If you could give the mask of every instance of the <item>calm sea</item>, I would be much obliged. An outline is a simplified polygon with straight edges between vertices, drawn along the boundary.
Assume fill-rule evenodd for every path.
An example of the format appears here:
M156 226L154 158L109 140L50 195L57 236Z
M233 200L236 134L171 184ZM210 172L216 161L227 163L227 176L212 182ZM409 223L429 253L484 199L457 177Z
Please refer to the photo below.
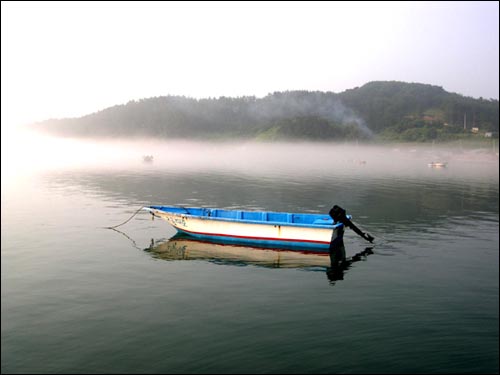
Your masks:
M499 373L499 190L498 153L494 150L402 146L372 147L320 144L231 144L175 143L77 144L63 148L63 141L35 153L24 147L11 154L2 171L1 240L1 373L231 373L415 373ZM175 232L167 223L140 212L116 231L102 228L124 222L142 206L152 204L176 204L192 206L326 213L336 203L353 215L353 221L376 238L374 248L366 250L368 244L349 229L345 236L346 254L355 261L344 272L332 272L326 257L205 243L173 238ZM429 168L430 161L447 161L446 168ZM153 154L153 163L142 163L142 154Z

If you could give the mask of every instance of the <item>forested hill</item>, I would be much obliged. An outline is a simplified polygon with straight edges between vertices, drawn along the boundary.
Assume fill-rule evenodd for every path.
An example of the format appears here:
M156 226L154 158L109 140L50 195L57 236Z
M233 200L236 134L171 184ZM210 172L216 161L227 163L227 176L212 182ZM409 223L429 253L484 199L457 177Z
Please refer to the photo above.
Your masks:
M499 127L499 100L476 99L447 92L441 87L424 84L383 81L368 83L361 87L347 90L343 93L299 91L276 92L261 98L252 97L195 99L181 96L168 96L143 99L112 107L79 118L63 119L52 119L34 124L34 128L65 136L100 137L146 137L212 139L245 138L269 140L283 139L336 140L368 139L374 136L413 141L436 139L448 139L461 134L470 133L472 129L479 134L490 133L497 134Z

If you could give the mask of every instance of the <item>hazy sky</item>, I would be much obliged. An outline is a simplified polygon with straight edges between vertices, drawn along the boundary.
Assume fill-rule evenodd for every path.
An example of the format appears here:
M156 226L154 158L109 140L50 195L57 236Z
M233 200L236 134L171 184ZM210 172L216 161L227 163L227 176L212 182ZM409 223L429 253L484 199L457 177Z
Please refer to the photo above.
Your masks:
M69 2L9 2L1 1L1 73L2 125L36 121L54 117L70 117L79 116L136 99L170 94L203 97L254 95L260 97L274 91L293 90L315 90L339 92L376 80L393 80L433 84L467 96L499 99L499 2L493 2L317 2L202 3L174 2Z

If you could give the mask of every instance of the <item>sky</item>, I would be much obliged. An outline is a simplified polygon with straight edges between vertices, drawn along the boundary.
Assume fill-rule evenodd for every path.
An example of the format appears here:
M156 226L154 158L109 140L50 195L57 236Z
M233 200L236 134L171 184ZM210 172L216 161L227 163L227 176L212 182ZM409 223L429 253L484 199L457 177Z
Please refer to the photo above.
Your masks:
M300 90L341 92L373 81L390 80L438 85L449 91L476 98L499 99L499 2L168 2L16 2L1 1L1 84L2 128L53 118L78 117L133 100L166 95L181 95L198 98L228 96L264 96L275 91Z

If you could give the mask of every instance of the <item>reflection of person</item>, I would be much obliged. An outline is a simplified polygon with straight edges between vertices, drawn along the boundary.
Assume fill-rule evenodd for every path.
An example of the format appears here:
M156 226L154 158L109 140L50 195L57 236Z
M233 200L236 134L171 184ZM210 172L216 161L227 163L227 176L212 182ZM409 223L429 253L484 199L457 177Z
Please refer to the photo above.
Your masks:
M362 252L356 254L349 259L345 259L345 248L342 239L335 244L333 251L330 251L331 268L327 269L327 277L333 285L336 281L344 279L344 272L348 270L351 267L352 263L365 259L368 255L373 254L372 247L365 248ZM341 258L341 262L339 258Z
M345 248L343 240L344 228L339 228L336 233L334 232L333 236L337 235L330 243L329 252L331 264L332 267L337 267L341 265L345 260Z

